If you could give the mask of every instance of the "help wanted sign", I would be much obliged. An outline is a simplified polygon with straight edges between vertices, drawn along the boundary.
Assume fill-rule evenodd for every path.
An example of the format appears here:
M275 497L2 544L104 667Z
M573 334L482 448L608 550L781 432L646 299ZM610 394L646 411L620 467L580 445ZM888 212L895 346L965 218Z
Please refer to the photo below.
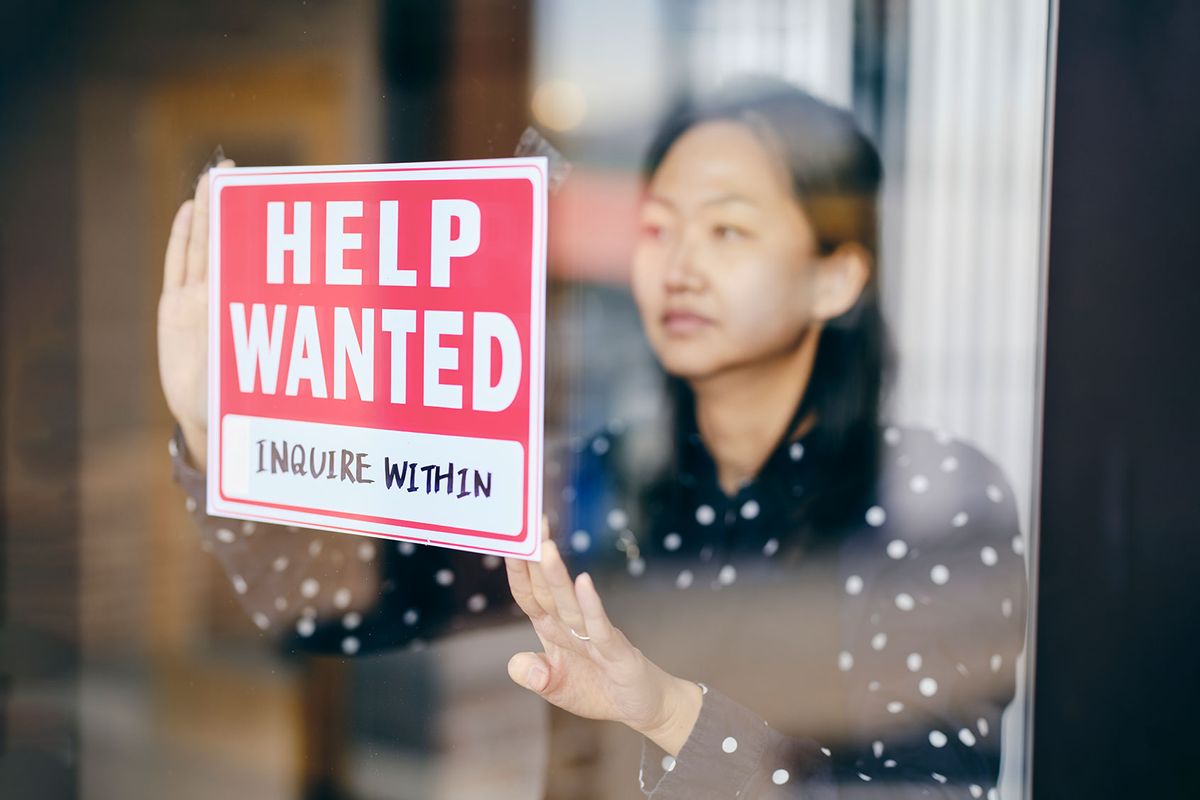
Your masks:
M547 179L544 158L464 162L336 167L215 169L211 174L210 250L208 510L211 514L415 541L484 553L539 557L543 447L545 243Z

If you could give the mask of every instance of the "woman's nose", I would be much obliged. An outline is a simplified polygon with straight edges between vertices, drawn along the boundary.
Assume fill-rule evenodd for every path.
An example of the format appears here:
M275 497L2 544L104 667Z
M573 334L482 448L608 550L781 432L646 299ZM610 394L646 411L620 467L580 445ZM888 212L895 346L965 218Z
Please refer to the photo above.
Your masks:
M694 244L689 237L680 237L674 244L667 256L668 260L664 274L664 284L668 291L694 291L703 287L703 276L698 266Z

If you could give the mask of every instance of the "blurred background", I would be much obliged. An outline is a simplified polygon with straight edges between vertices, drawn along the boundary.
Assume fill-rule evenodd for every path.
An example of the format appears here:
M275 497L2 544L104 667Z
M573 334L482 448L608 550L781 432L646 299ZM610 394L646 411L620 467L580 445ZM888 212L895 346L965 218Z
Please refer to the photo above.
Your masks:
M642 339L626 283L642 156L654 126L677 99L748 71L782 76L853 112L880 149L885 163L881 287L900 363L888 413L897 422L939 428L973 443L1002 465L1017 496L1023 532L1032 535L1036 510L1045 147L1051 12L1049 0L609 0L605 3L489 0L281 0L208 2L9 0L0 12L2 345L4 518L0 751L4 797L536 797L543 791L546 737L544 707L509 683L502 663L531 636L522 626L456 638L424 650L355 660L286 658L268 644L239 608L225 577L198 545L165 450L172 424L159 387L154 336L162 257L171 218L217 146L241 165L362 163L508 156L527 125L536 126L574 166L551 206L547 430L559 440L653 413L662 400L660 377ZM1024 771L1026 693L1022 688L1005 724L1005 794L1020 797Z

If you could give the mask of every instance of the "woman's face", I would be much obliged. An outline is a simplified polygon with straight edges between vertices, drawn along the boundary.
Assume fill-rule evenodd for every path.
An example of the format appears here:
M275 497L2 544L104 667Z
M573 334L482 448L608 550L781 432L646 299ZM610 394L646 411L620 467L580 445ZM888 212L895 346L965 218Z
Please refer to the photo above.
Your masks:
M651 179L641 211L640 230L633 260L633 292L651 345L667 372L693 382L793 354L812 325L830 315L813 231L793 194L786 169L747 127L729 120L698 124L675 141Z

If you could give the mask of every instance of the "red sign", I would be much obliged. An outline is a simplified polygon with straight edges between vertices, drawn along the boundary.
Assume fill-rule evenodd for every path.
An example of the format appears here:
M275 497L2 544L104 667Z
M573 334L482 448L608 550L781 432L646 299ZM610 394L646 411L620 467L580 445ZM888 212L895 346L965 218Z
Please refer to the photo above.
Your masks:
M335 167L217 169L211 175L208 511L212 514L409 540L480 552L538 558L541 508L545 259L546 165L542 157L468 162Z

